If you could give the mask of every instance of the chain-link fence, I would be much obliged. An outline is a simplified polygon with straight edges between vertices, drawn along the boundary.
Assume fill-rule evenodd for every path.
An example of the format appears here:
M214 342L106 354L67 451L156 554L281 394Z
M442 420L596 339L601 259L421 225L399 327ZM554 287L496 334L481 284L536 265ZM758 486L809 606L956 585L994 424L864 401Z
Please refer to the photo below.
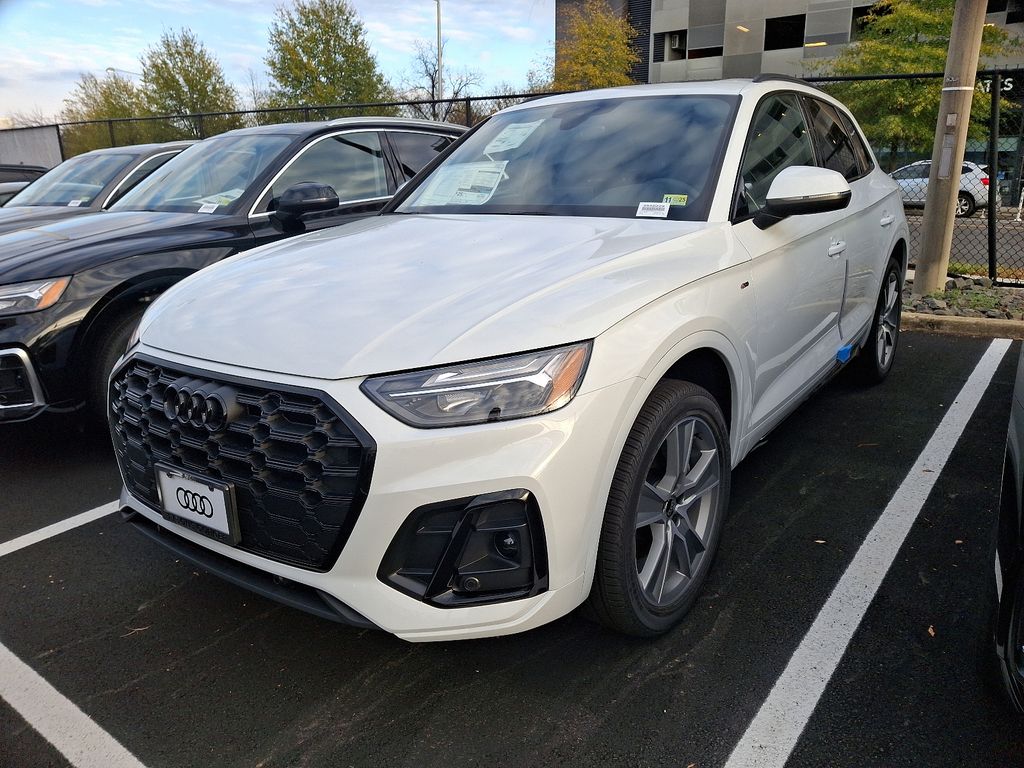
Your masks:
M960 189L950 265L950 273L988 277L1005 283L1024 283L1024 109L1024 69L979 72L965 159L961 168ZM899 183L911 231L911 264L919 254L936 115L942 86L942 72L919 75L888 75L807 78L821 89L836 96L851 109L865 131L880 164ZM413 101L347 105L307 106L161 117L127 118L56 125L64 158L92 149L180 139L202 139L233 128L280 123L325 120L367 115L413 117L471 125L501 109L543 94L532 93L429 101Z

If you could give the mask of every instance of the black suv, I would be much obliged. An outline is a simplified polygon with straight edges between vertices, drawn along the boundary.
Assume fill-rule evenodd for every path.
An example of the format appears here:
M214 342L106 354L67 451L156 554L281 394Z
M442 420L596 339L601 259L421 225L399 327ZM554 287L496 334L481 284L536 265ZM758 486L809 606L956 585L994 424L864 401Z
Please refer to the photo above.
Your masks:
M107 211L0 236L0 421L25 420L49 409L75 408L86 402L101 415L105 407L106 381L148 302L185 276L234 254L287 236L336 225L377 213L397 189L454 142L466 130L463 126L392 118L348 118L331 122L264 126L232 131L193 145L148 177Z
M68 159L33 181L9 200L0 211L0 233L45 224L65 218L101 211L108 208L150 174L194 142L170 142L172 143L136 145L91 151Z

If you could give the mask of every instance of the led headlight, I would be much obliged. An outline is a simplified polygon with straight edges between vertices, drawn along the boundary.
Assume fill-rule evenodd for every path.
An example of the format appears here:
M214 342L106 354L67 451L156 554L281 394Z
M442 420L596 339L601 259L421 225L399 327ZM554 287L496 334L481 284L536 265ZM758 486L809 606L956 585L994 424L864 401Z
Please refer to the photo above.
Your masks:
M374 402L401 421L415 427L425 428L466 425L520 418L553 411L568 404L579 390L589 358L591 342L576 344L506 357L370 378L363 382L362 389Z
M70 281L70 277L57 278L6 285L0 285L0 316L31 312L45 309L53 305L60 298Z

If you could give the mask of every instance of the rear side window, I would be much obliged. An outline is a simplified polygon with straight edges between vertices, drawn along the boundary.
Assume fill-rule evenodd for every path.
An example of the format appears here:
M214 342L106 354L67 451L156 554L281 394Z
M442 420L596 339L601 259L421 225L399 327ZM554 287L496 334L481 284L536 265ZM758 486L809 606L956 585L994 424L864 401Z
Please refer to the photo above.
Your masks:
M787 167L804 165L813 166L815 162L810 138L804 116L795 94L785 93L770 96L759 105L753 119L741 167L741 188L736 210L736 218L741 219L752 215L764 206L770 184L779 173Z
M113 196L107 201L106 206L111 205L130 191L151 173L175 156L176 152L169 152L156 155L147 159L130 172L120 184Z
M819 157L819 165L842 174L848 181L858 178L862 173L850 138L835 109L823 102L813 98L805 98L811 131Z
M401 132L389 132L388 137L397 154L401 167L402 175L409 180L455 140L451 137L425 133Z
M849 115L841 110L837 110L851 139L861 173L859 175L865 175L873 169L874 165L871 154L863 140L852 119Z

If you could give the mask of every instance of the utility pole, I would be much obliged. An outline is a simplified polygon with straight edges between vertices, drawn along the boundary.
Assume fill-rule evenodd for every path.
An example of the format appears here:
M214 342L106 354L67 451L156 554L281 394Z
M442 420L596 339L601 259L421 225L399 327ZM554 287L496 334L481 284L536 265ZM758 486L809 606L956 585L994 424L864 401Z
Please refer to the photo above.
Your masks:
M441 101L443 97L442 48L441 21L441 0L435 0L436 6L437 62L437 77L436 100Z
M987 4L985 0L957 0L951 33L937 123L923 220L921 249L917 259L913 290L914 295L925 295L944 288L948 268L960 174L965 148Z

